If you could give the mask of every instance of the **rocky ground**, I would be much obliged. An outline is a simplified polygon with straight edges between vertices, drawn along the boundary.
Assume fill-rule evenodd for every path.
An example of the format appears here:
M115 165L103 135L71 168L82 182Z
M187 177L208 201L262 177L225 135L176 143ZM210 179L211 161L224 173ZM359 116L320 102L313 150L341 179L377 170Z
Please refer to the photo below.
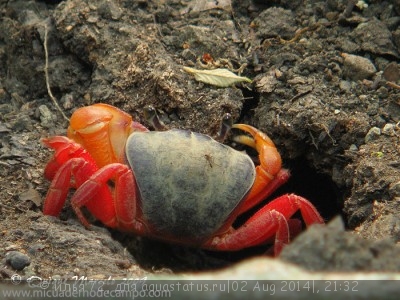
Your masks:
M98 102L109 103L124 110L144 124L143 106L153 105L169 128L184 128L212 135L217 134L221 116L228 111L238 121L254 125L271 136L282 154L284 166L292 171L292 179L277 193L294 192L311 200L327 221L339 216L330 226L311 228L286 247L279 259L296 264L308 270L331 271L400 271L400 144L400 69L400 1L342 1L338 0L320 1L192 1L188 0L138 1L79 0L49 1L1 0L0 6L0 277L8 278L17 273L23 276L57 277L86 276L94 278L135 276L139 277L151 273L171 273L217 269L260 254L266 249L251 249L234 253L217 253L167 244L107 230L97 223L88 231L78 221L67 206L59 219L42 216L41 205L49 184L43 177L43 168L52 153L40 143L40 138L64 133L68 124L51 99L51 92L59 103L62 113L69 117L76 108ZM252 79L252 83L241 83L223 89L199 82L183 70L184 66L200 69L221 66ZM214 60L207 65L202 57L208 53Z

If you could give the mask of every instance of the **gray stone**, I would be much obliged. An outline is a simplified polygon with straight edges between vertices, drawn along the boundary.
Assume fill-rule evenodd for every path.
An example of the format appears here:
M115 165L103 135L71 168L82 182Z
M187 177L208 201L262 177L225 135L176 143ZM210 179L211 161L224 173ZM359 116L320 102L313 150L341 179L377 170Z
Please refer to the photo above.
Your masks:
M342 55L344 58L344 72L345 76L353 80L361 80L369 78L377 71L373 63L368 59L364 57L343 53Z
M369 143L368 142L378 139L376 138L381 135L381 131L380 128L376 127L372 127L368 132L365 137L365 143Z
M18 270L23 270L26 266L30 265L31 261L30 257L18 251L11 251L6 254L6 261L13 269Z

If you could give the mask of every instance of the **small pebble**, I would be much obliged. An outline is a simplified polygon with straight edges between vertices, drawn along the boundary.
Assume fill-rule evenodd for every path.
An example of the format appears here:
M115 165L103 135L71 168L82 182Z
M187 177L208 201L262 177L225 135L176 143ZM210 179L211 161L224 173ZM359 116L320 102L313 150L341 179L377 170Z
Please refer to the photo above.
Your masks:
M365 137L365 143L367 143L371 141L375 140L381 135L381 131L380 128L376 127L372 127L368 132Z
M349 148L350 151L358 151L358 147L354 144L351 144Z
M73 108L74 104L74 98L72 94L68 93L64 95L63 95L60 101L62 104L64 109L69 109Z
M364 57L343 53L341 57L344 57L344 74L349 78L355 81L360 80L366 79L371 77L376 73L376 69L373 63L368 59Z
M18 270L22 270L31 263L30 257L18 251L11 251L6 254L6 263L8 263L13 269Z
M54 126L53 115L46 105L40 105L38 109L39 109L41 124L42 126L46 128L50 128Z
M341 80L339 84L339 88L343 91L350 91L351 89L351 84L350 82L345 80Z
M386 135L391 136L395 135L395 129L396 125L394 124L387 123L387 125L386 123L382 130L382 133Z
M45 245L40 243L38 243L31 245L28 249L28 253L31 255L35 255L39 252L45 248Z
M399 65L395 62L394 61L388 64L383 72L383 76L386 80L394 82L397 82L400 78L400 70Z
M39 207L41 205L42 201L42 199L39 193L35 189L31 188L19 194L19 197L20 201L32 201L35 205Z
M7 251L11 251L16 250L20 247L16 246L18 245L12 244L8 246L7 245L4 249Z

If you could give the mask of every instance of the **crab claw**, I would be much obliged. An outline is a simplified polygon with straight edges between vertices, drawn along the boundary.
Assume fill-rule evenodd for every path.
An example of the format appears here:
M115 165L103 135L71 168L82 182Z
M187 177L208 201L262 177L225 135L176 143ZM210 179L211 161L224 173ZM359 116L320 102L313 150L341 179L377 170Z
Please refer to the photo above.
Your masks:
M55 153L52 158L47 165L44 172L46 178L52 181L59 168L66 162L72 158L76 157L81 156L87 157L88 155L86 151L79 145L68 138L64 136L55 136L50 138L43 138L42 142L46 147L54 149Z
M290 172L286 169L282 169L282 164L281 157L273 142L266 134L251 126L244 124L234 124L231 128L236 128L244 131L250 134L252 136L244 135L235 136L234 140L239 143L249 146L257 150L259 157L260 165L256 166L256 177L253 186L238 213L242 213L248 210L265 199L270 195L280 186L288 180L290 176Z
M278 174L282 167L281 156L277 150L275 145L271 139L264 133L253 127L249 125L243 124L234 124L232 128L240 129L250 134L252 137L247 136L245 135L235 136L234 140L239 143L244 144L253 148L256 149L259 154L260 166L263 171L264 175L272 179Z

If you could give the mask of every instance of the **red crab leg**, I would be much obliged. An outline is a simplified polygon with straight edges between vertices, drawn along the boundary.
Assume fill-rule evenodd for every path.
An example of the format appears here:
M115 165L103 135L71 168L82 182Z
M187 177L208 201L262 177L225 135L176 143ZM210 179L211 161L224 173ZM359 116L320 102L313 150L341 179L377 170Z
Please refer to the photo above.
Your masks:
M238 250L249 247L258 245L264 243L275 235L274 253L277 257L285 245L289 243L290 238L288 221L293 214L300 210L302 216L306 224L309 225L316 223L322 224L325 222L313 205L307 200L299 196L292 194L288 194L277 198L266 205L262 208L240 227L236 229L231 228L230 231L220 236L215 237L209 241L205 243L205 247L210 249L227 251L234 250Z
M78 144L66 137L62 136L55 136L50 138L41 140L46 146L55 150L55 153L49 163L48 163L44 172L46 178L52 181L44 203L43 210L46 215L58 216L66 200L67 194L70 188L75 187L84 181L84 173L91 174L97 170L96 164L87 152ZM72 176L75 180L70 180Z
M45 172L45 176L52 180L50 187L43 205L43 212L45 215L58 216L65 203L70 188L76 188L80 186L98 169L94 161L91 157L82 147L82 146L63 136L56 136L49 139L44 139L43 142L46 146L53 148L56 152L50 162L47 166ZM97 198L96 203L87 205L92 214L97 217L102 216L98 219L104 220L106 225L113 227L112 219L115 214L115 210L111 194L107 184L101 188L100 197ZM86 222L85 226L88 225L87 221L83 218Z
M81 211L81 207L86 206L92 214L106 225L110 227L117 227L123 230L129 230L138 233L143 233L145 229L143 225L137 218L137 203L135 181L131 170L127 165L119 163L115 163L104 166L100 169L79 187L74 194L71 200L71 204L78 217L85 226L90 226ZM109 180L114 180L115 185L112 197L110 193L110 195L104 198L103 190L107 185ZM113 211L108 213L104 212L101 203L105 200L113 204Z
M58 171L52 176L53 180L51 184L44 202L43 208L43 212L45 215L58 216L62 209L65 203L68 192L71 186L71 174L76 172L80 169L85 169L87 168L85 160L81 158L75 158L68 161L63 166L59 167Z
M55 137L41 139L44 145L55 150L55 152L52 158L45 168L44 174L47 179L52 180L56 174L59 169L64 163L73 158L82 158L90 164L94 170L97 169L96 164L89 154L82 146L70 139L64 136L53 136Z
M46 197L43 209L43 213L46 215L58 216L65 203L69 189L72 186L71 181L73 177L77 183L85 180L88 174L92 173L88 164L83 158L73 158L62 165L53 180ZM99 194L100 196L96 198L96 203L87 203L87 206L90 212L108 226L115 227L115 219L114 221L115 210L111 194L107 185L103 185ZM87 228L90 225L81 213L77 216ZM77 184L78 187L81 184Z

